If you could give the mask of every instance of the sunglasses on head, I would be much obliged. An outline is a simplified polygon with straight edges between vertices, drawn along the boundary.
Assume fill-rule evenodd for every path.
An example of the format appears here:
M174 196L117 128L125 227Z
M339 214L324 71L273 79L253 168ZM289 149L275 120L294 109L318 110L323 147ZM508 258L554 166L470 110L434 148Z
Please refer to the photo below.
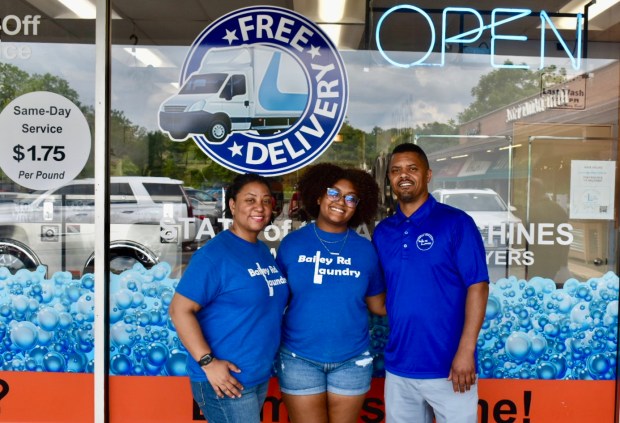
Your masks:
M356 195L352 194L343 195L337 188L330 187L326 189L327 196L330 200L335 202L339 200L344 197L345 204L349 207L353 208L357 206L360 200Z

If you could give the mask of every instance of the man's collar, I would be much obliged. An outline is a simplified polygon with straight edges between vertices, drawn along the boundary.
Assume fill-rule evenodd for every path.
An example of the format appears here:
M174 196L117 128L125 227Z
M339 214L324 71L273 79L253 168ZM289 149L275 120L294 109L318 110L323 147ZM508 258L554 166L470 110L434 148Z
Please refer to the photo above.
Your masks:
M434 206L437 202L433 196L429 194L426 201L409 217L405 215L402 211L400 207L400 203L397 204L395 215L394 215L397 221L397 224L400 224L407 220L419 221L420 219L424 219L430 212Z

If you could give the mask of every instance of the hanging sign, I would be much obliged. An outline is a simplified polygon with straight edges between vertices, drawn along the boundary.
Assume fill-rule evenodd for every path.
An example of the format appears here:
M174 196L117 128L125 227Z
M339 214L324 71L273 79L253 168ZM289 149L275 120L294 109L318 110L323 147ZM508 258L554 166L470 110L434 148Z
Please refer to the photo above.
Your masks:
M570 219L589 219L614 220L614 202L616 161L571 160L571 167L570 194Z
M348 83L344 64L334 44L318 26L303 16L284 8L261 6L237 10L220 18L207 27L195 40L187 56L180 75L180 91L163 102L159 111L159 126L173 141L183 141L190 138L212 159L223 166L240 173L253 172L268 176L286 174L306 165L320 156L332 142L344 120L348 99Z

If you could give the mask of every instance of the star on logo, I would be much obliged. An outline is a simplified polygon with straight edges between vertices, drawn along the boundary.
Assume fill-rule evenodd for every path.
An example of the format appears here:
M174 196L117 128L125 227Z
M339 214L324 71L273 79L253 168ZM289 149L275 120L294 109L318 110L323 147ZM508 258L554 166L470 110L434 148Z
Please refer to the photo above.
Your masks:
M234 40L238 40L238 38L236 35L236 30L228 31L230 30L226 29L226 36L223 37L223 39L227 40L229 44L230 46Z
M243 147L242 145L238 145L235 141L233 146L228 148L232 153L232 157L236 156L237 155L242 155L241 151Z
M312 57L314 60L315 56L320 56L320 49L319 47L311 46L311 47L308 52Z

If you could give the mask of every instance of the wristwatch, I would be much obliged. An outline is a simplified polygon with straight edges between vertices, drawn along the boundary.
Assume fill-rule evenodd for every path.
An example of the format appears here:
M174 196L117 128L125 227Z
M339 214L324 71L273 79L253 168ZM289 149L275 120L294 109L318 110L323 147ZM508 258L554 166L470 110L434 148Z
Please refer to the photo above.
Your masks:
M211 353L204 354L197 362L201 368L211 363L215 358Z

